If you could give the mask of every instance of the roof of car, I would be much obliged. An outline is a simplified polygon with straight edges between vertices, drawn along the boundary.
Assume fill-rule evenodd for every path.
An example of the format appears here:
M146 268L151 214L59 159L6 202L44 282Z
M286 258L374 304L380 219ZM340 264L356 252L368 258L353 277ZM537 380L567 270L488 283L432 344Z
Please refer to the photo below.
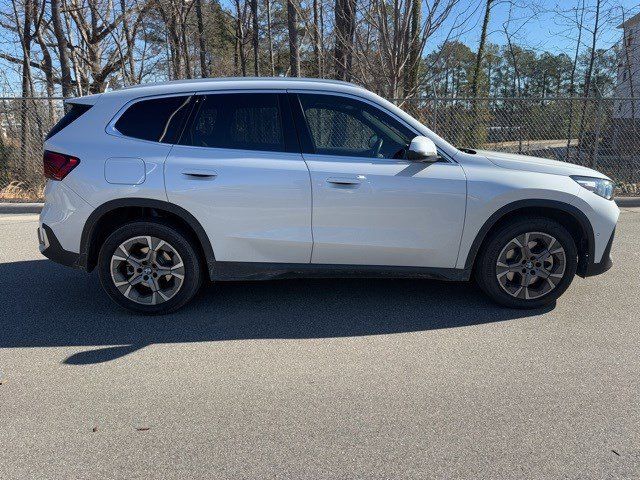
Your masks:
M372 95L365 88L349 82L329 79L279 77L226 77L220 78L189 79L147 83L130 86L98 94L66 99L65 103L94 105L101 96L121 98L122 102L141 97L194 92L204 92L212 90L235 90L272 89L276 90L293 89L325 90L338 92L357 93L367 96Z
M214 78L179 80L164 82L141 84L106 93L110 96L136 97L143 96L160 95L176 93L234 89L242 90L259 89L311 89L335 91L352 91L367 92L364 88L348 82L325 79L277 77L229 77L225 78Z

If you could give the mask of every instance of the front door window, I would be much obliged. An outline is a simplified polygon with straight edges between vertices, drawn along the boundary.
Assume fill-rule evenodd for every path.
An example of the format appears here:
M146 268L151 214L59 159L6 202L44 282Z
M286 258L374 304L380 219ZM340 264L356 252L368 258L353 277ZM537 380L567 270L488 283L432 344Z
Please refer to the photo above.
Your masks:
M387 114L367 103L340 96L316 94L298 94L316 154L327 155L363 157L372 158L399 159L405 158L407 146L415 135L411 131Z

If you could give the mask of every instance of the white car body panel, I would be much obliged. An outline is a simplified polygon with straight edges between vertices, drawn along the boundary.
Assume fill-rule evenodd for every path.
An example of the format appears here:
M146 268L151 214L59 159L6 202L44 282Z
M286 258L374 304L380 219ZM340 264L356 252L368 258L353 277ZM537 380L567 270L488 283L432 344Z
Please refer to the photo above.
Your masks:
M40 214L39 221L40 227L44 223L52 229L61 245L66 250L72 252L80 252L81 233L89 216L95 209L80 197L63 182L53 181L48 181L45 188L45 194L46 202Z
M578 185L569 175L580 175L607 178L598 172L579 166L531 157L484 151L472 155L460 151L391 103L366 90L343 82L277 79L224 79L174 82L142 86L71 100L93 106L86 114L45 142L45 149L81 158L80 164L62 182L49 182L41 221L50 227L66 251L79 253L81 232L91 212L110 201L137 198L170 202L190 212L206 231L218 261L409 266L464 269L475 238L489 218L504 206L523 200L550 200L574 206L586 215L595 234L594 261L600 262L620 212L614 202L602 198ZM130 101L153 96L218 91L249 91L257 89L279 91L319 91L353 96L371 102L402 120L416 132L431 139L450 163L419 164L415 162L304 154L245 151L172 145L129 138L109 132L107 127ZM105 175L108 158L142 160L145 174ZM330 177L353 177L364 176L356 189L329 187L325 181ZM198 169L215 173L215 180L184 178L184 169ZM129 181L109 183L106 178Z
M457 249L464 222L466 195L466 179L460 166L450 162L422 163L400 160L392 160L316 155L304 155L311 173L314 194L313 213L313 226L314 242L312 263L325 264L391 265L443 268L454 268L457 256ZM341 179L357 183L353 185L330 182Z
M619 209L614 203L599 196L583 188L579 188L578 196L572 199L574 205L587 216L594 232L595 247L594 252L594 261L597 263L601 261L607 244L612 233L616 226L619 216Z
M311 221L311 188L308 170L300 154L273 152L262 152L175 145L165 165L165 176L169 201L187 210L199 220L210 239L217 261L297 263L309 263L311 256L312 244ZM200 178L187 176L187 172L199 172L216 176Z
M494 212L511 203L523 200L551 200L575 206L588 217L594 230L595 242L594 261L599 262L616 223L620 211L614 202L601 198L578 185L568 174L594 176L601 178L608 177L585 167L555 161L502 153L483 151L473 155L460 152L456 157L463 167L469 179L468 187L467 214L464 233L460 246L457 268L463 268L472 244L479 230ZM589 197L598 197L596 203L607 211L602 213L607 220L596 222L590 208L585 209L581 196L585 194ZM525 171L524 166L530 158L533 159L533 170ZM499 160L494 163L494 154ZM509 168L515 164L517 168Z
M106 125L122 108L123 104L109 101L109 94L104 94L97 98L94 106L81 117L82 121L73 122L73 128L65 128L49 139L45 141L44 149L74 156L80 158L80 165L67 176L63 182L89 204L96 207L111 200L126 198L147 198L167 201L163 171L164 162L171 149L171 145L106 134ZM109 158L127 158L143 160L146 169L144 182L139 184L110 184L105 175L105 164Z
M560 161L529 156L510 153L479 150L476 153L483 156L497 166L511 170L515 170L539 173L561 175L567 176L572 175L578 175L602 178L609 178L595 170L582 166Z

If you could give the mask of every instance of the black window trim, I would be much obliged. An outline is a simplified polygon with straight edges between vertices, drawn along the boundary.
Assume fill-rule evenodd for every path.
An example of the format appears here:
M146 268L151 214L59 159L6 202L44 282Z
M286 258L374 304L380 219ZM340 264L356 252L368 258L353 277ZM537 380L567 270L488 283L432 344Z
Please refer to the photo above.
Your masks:
M106 126L105 130L107 134L114 136L152 144L168 145L172 144L138 138L124 135L115 128L115 124L130 106L141 101L172 97L187 96L196 100L203 96L217 94L267 93L278 94L289 98L289 102L281 102L283 126L287 151L281 153L316 154L304 115L298 94L318 94L343 97L366 103L390 116L416 135L423 135L418 130L393 113L375 102L361 96L349 93L330 90L306 89L285 89L269 88L237 89L222 89L168 93L145 96L132 99L122 106ZM293 125L297 138L297 147L289 153L290 141L287 134L288 121ZM191 110L183 124L180 137L174 145L179 144L183 133L191 121L195 110L193 106L197 102L192 102ZM456 164L452 157L443 149L438 147L439 155L448 163ZM209 147L188 146L192 148L213 148ZM261 150L249 150L251 151L272 152ZM290 109L285 109L288 104Z
M129 139L152 144L167 145L171 145L173 144L144 139L123 134L123 133L116 129L115 125L123 114L133 105L140 102L145 101L163 98L184 97L193 97L196 92L176 92L174 93L162 94L138 97L129 101L122 106L106 126L105 131L108 134L117 137ZM184 127L184 123L180 130Z
M353 94L342 92L326 90L304 89L288 89L287 93L292 97L290 102L300 141L303 154L323 155L316 153L313 144L300 99L298 95L305 94L318 94L343 97L363 102L369 105L394 119L417 136L422 136L423 134L392 112L369 99ZM440 156L448 163L457 164L442 148L437 147ZM353 157L356 158L369 158L367 157ZM387 161L394 159L383 159ZM302 126L297 125L302 122ZM398 161L407 161L403 160L398 159Z

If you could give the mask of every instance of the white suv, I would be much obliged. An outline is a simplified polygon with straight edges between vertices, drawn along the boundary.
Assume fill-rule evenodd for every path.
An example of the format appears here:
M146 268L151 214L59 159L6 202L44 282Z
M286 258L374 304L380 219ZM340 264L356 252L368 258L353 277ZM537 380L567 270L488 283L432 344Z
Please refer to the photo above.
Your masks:
M610 251L619 211L612 199L613 183L599 172L572 164L510 154L457 149L394 105L363 88L343 82L303 79L209 79L148 85L67 100L68 112L45 141L46 203L40 217L39 235L42 253L54 261L90 271L96 268L105 291L120 305L144 313L166 313L189 302L205 278L220 281L319 276L416 277L461 281L474 277L488 295L503 306L527 308L550 304L566 290L576 273L586 278L611 268Z

